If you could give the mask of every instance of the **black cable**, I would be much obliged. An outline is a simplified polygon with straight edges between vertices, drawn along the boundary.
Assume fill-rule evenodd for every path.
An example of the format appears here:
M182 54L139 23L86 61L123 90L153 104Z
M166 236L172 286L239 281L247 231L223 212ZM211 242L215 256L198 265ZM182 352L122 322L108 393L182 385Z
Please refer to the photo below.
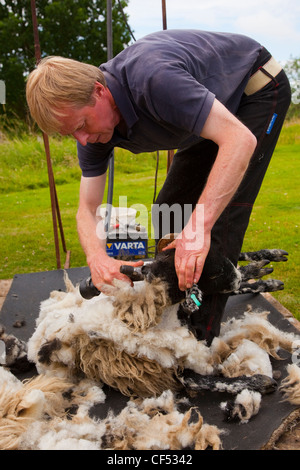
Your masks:
M157 151L156 165L155 178L154 197L153 195L153 205L155 202L156 197L157 183L158 170L159 164L159 151Z
M123 18L130 33L134 41L136 41L136 40L131 29L129 25L121 3L121 0L118 0L118 4L120 9L123 16Z

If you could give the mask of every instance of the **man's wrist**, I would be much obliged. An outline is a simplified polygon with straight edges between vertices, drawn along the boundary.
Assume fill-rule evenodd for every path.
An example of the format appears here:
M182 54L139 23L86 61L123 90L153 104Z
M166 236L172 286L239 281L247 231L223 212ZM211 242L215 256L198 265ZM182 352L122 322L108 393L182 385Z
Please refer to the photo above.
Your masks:
M98 260L107 256L106 249L101 247L100 247L96 250L92 251L90 255L87 255L86 260L87 258L87 264L90 266L95 260L96 259Z

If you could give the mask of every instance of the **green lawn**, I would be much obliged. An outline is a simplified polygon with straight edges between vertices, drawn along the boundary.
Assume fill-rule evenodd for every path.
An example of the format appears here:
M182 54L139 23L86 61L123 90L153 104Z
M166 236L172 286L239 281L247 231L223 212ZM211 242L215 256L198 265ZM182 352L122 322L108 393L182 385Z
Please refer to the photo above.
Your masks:
M299 177L300 173L300 144L292 146L280 146L275 153L253 210L244 241L243 250L248 251L264 248L278 248L286 250L289 254L288 263L273 263L274 271L271 277L282 280L285 285L285 290L273 294L281 303L300 319L300 291L299 287L300 269L299 243L300 209L299 187L300 183Z
M43 143L40 137L24 135L16 139L8 138L0 139L0 195L1 247L2 263L0 269L0 279L12 278L16 273L36 272L56 269L56 263L47 172ZM273 276L285 282L285 290L273 295L300 320L299 306L300 302L299 273L299 246L300 200L299 196L300 154L300 124L285 126L253 211L245 239L243 249L252 251L262 248L280 248L289 252L289 262L276 264ZM76 157L76 143L71 139L51 138L50 145L58 196L64 229L67 247L71 252L71 267L84 266L86 262L79 243L76 231L75 215L78 205L78 194L80 175ZM114 205L118 205L119 196L127 195L127 205L142 204L147 207L150 223L150 212L153 199L156 161L156 154L133 155L125 151L116 150L115 163ZM158 192L166 176L166 152L161 152L157 190ZM65 255L62 253L62 265Z

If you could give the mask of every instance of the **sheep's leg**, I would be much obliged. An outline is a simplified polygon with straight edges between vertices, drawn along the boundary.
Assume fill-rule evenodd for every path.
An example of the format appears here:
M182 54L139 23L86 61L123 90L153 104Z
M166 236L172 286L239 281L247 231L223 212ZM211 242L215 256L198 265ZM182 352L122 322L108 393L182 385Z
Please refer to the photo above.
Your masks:
M268 280L262 280L252 283L245 282L251 279L258 279L273 272L273 268L269 267L264 267L271 261L278 262L283 261L287 261L287 257L288 253L286 251L277 249L264 249L254 252L249 252L241 253L239 257L239 261L255 261L245 266L238 267L241 277L242 282L238 288L233 290L232 295L248 293L271 292L281 290L285 287L281 281L272 279Z
M230 293L230 295L235 295L252 293L253 294L264 292L273 292L284 289L284 284L283 282L279 280L270 279L268 280L259 280L255 282L251 283L246 282L242 282L239 288L236 290Z
M258 251L252 252L248 252L240 253L239 257L239 261L254 261L267 260L276 262L287 261L287 258L288 254L286 251L278 249L263 249Z
M251 376L242 376L234 378L230 378L219 376L208 375L206 376L198 374L189 369L185 369L184 373L180 380L186 389L191 391L198 392L205 390L213 392L225 392L233 394L237 394L246 389L256 391L262 394L262 395L274 392L277 387L277 382L273 379L267 376L259 374Z
M257 279L269 274L273 273L273 268L269 267L270 268L265 268L265 266L271 261L267 260L262 260L260 261L251 263L245 266L240 266L238 269L241 275L241 279L242 281L246 281L252 279Z
M27 344L13 335L6 333L4 326L0 324L0 366L2 365L9 368L13 373L25 372L33 368L33 364L28 361L27 354Z

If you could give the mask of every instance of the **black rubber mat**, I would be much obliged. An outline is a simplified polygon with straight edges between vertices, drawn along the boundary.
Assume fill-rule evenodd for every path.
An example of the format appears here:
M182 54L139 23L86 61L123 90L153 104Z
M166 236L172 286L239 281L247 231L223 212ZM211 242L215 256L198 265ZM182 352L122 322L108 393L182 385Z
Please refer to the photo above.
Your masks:
M296 407L282 401L282 396L279 391L263 396L260 412L246 424L240 424L236 422L225 422L223 412L220 408L220 403L232 399L231 395L220 393L203 392L190 400L191 406L197 406L206 423L222 428L227 432L222 436L223 450L259 450L268 442L274 432ZM62 269L53 271L16 275L2 308L0 315L0 322L6 327L6 332L12 334L25 341L31 337L35 328L35 321L38 316L40 302L48 298L51 291L56 290L65 290ZM237 317L243 314L249 305L260 311L266 310L270 312L269 321L278 328L284 331L299 334L298 330L260 294L246 294L232 297L228 301L224 319L231 317ZM118 392L108 388L103 387L107 397L105 403L94 407L93 414L99 418L105 418L109 409L117 413L125 406L129 399ZM274 369L280 373L279 383L286 375L286 367L291 361L290 354L281 351L282 361L272 361ZM67 273L71 281L75 284L89 276L89 269L84 267L68 269ZM26 377L36 374L34 369L25 375ZM20 321L23 326L16 328ZM18 378L26 378L24 374Z

